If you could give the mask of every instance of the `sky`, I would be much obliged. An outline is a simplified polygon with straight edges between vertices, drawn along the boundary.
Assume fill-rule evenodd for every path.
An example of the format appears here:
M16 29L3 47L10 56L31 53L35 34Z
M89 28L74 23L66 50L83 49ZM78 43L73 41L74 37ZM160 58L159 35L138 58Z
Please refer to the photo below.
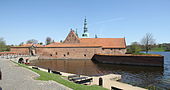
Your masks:
M140 42L143 37L144 37L146 33L152 33L153 36L157 43L170 43L170 0L0 0L0 37L3 37L7 44L12 45L10 44L17 45L21 43L21 42L25 42L30 39L35 39L41 42L45 42L46 37L50 37L56 41L64 40L72 27L74 31L76 28L80 37L83 32L83 23L85 16L87 19L88 31L90 34L90 38L94 38L96 33L99 38L126 38L126 42L128 45L135 41Z

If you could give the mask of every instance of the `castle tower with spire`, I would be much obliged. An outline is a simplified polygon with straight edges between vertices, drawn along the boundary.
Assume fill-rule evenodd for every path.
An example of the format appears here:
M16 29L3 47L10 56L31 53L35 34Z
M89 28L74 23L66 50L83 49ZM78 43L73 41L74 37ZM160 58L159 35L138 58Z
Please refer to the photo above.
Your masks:
M82 38L89 38L89 35L87 25L87 20L85 16L84 23L84 29L83 27L84 31L82 35Z

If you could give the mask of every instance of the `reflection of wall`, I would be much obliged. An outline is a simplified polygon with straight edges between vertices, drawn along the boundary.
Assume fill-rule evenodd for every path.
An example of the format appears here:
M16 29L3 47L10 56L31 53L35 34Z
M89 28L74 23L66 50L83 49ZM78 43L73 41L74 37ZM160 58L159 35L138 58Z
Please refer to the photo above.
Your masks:
M47 69L48 68L52 69L50 70L64 71L62 72L74 73L79 74L90 75L94 74L93 75L100 73L101 73L96 66L97 65L90 60L37 60L39 61L35 63L37 66L42 67Z

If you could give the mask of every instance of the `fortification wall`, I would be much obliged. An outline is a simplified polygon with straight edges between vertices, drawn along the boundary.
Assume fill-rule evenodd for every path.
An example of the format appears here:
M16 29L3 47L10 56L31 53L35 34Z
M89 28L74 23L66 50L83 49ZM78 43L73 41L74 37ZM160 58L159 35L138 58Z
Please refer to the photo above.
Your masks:
M29 48L23 47L12 47L11 50L11 52L15 52L19 54L23 54L30 55L29 50Z
M36 51L38 55L42 56L53 57L59 59L90 59L92 58L94 54L101 53L101 51L102 49L97 47L93 47L87 48L89 47L84 47L82 48L78 47L64 48L65 47L59 48L55 48L49 47L51 48L36 48Z
M129 65L134 65L149 66L163 66L164 64L164 57L162 56L146 56L140 55L136 56L132 55L131 56L125 55L101 55L95 54L92 59L92 60L102 63L118 64Z

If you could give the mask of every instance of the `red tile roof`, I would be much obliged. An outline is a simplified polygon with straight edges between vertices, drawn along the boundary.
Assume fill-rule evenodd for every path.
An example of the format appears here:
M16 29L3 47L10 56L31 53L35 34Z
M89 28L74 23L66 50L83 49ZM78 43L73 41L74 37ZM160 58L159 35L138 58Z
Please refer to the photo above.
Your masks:
M47 47L96 47L111 48L126 48L126 45L125 38L79 38L80 42L80 43L71 44L67 43L54 43L44 46Z
M103 47L104 48L126 48L126 45L125 38L80 38L80 43L84 44L95 45L99 45Z
M16 54L16 52L0 52L0 54Z
M29 47L33 46L38 47L42 47L44 45L36 44L24 44L20 46L12 46L15 47Z

